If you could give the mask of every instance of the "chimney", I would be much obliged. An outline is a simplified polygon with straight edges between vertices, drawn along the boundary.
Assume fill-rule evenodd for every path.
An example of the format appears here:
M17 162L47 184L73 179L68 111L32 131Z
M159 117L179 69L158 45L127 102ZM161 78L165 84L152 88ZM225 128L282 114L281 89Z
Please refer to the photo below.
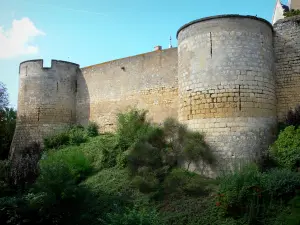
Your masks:
M154 51L157 51L162 50L162 46L155 46L154 49Z

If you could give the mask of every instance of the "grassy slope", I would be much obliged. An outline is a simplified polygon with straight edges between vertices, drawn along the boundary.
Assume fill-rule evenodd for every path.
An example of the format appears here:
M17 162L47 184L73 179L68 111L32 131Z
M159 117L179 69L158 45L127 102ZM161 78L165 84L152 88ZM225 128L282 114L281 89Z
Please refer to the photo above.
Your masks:
M87 179L80 184L87 188L96 196L105 196L102 201L116 201L116 205L124 203L129 206L131 205L146 206L153 206L159 210L164 220L167 224L196 224L191 221L197 220L198 224L202 224L208 222L208 218L205 217L206 210L211 210L213 207L212 200L213 196L189 196L183 193L179 193L174 195L166 196L157 201L151 201L149 196L141 193L131 186L131 179L126 169L110 168L102 168L102 151L113 147L114 143L114 137L111 135L103 135L94 138L90 138L88 142L84 143L79 146L68 146L60 150L76 150L81 149L93 163L95 170ZM115 209L110 210L117 210L117 205ZM202 223L203 220L207 221Z

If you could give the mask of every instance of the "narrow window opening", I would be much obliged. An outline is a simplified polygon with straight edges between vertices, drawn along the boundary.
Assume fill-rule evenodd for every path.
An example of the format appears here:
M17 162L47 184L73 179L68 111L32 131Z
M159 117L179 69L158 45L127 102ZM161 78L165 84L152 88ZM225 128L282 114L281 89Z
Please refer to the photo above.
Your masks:
M40 120L40 106L38 109L38 118L37 118L39 122Z
M75 93L77 93L77 91L78 85L77 80L75 80Z
M57 92L58 90L58 81L57 83Z
M27 72L28 66L26 66L26 71L25 69L26 73L25 76L27 76Z
M189 97L190 105L190 111L189 115L188 120L192 119L192 111L193 113L192 108L192 95L191 93Z
M212 38L212 34L210 31L210 54L212 59L213 50L212 47L213 47Z
M240 84L239 87L239 111L241 111L241 97Z

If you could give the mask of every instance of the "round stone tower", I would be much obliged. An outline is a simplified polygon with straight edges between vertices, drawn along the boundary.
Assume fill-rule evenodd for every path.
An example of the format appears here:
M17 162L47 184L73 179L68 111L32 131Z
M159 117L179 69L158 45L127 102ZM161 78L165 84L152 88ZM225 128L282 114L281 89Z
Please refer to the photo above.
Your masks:
M253 159L260 156L261 152L266 149L272 140L276 125L276 103L273 46L273 33L271 24L265 20L251 16L229 15L209 17L190 22L182 27L177 31L178 45L178 56L179 110L178 114L180 122L187 124L190 129L204 132L207 141L220 158L218 169L222 169L236 159Z
M276 86L278 103L277 104L277 109L278 117L279 121L283 121L286 117L287 113L290 109L294 109L300 102L300 16L295 16L293 17L287 18L277 21L274 25L274 42L276 70Z
M42 139L50 133L67 125L75 123L76 117L76 104L77 74L79 71L79 66L80 65L64 61L52 60L50 69L43 67L43 60L33 60L20 63L19 74L19 90L18 103L17 122L16 129L11 149L11 156L18 153L23 148L27 146L34 141L42 143Z

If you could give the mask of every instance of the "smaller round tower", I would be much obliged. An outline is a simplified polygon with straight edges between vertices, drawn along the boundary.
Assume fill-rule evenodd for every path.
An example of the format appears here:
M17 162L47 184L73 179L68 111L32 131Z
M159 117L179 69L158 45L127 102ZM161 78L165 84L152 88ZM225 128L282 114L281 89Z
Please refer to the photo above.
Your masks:
M77 75L79 71L79 65L69 62L54 60L51 63L51 68L43 67L43 60L29 60L21 63L19 69L19 86L18 103L17 124L11 148L11 156L16 154L25 147L34 141L42 143L43 138L56 130L76 122L76 103Z

